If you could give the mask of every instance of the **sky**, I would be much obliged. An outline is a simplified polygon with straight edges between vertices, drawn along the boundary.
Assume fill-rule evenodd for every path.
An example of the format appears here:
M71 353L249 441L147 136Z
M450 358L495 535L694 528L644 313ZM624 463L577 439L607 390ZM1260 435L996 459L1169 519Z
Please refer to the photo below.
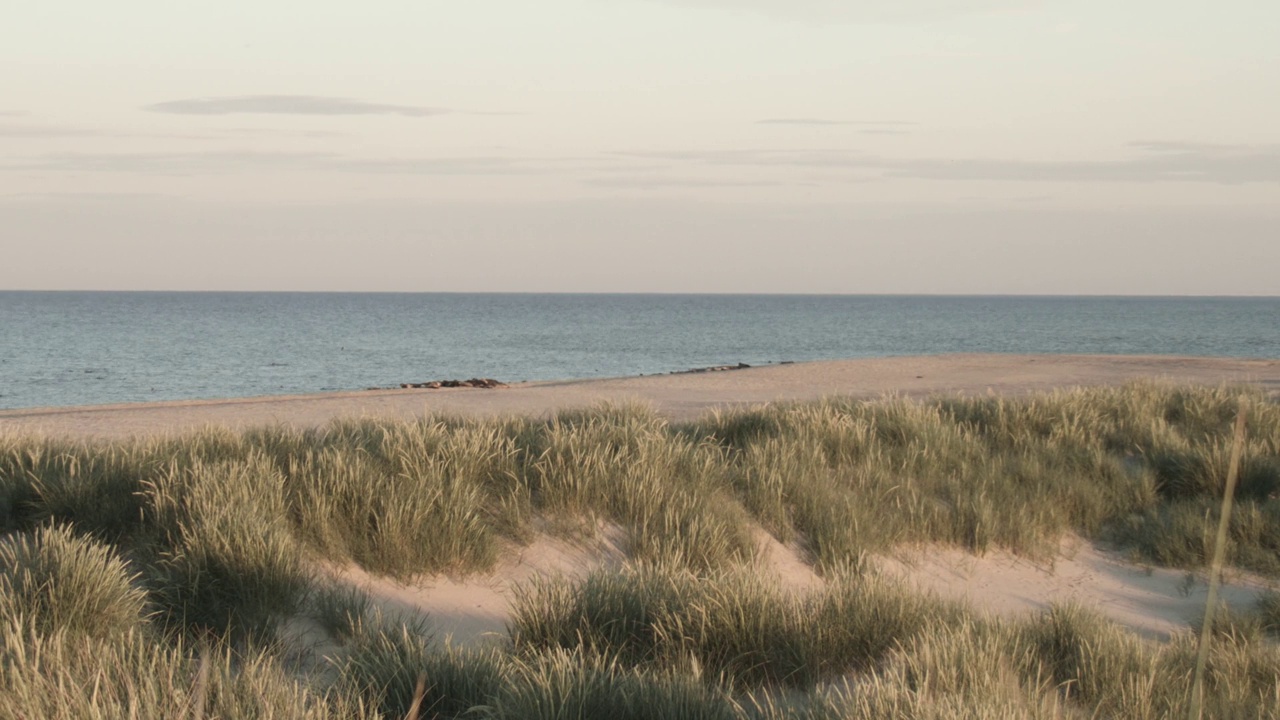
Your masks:
M389 1L49 0L8 4L0 30L0 289L1280 295L1280 4L1272 0L546 0Z

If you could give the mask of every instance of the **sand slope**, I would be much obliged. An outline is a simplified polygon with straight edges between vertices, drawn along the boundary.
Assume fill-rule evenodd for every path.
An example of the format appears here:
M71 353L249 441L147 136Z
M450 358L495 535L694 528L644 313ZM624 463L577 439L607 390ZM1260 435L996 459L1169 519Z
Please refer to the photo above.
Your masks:
M1131 564L1119 553L1103 550L1082 539L1071 536L1063 540L1059 556L1037 562L999 550L976 556L957 548L929 546L871 558L874 569L945 598L964 601L981 613L1010 618L1038 613L1055 604L1076 603L1092 609L1148 639L1163 641L1188 630L1203 617L1207 589L1204 575ZM426 618L437 636L465 646L504 641L516 587L544 576L583 577L594 570L619 567L625 561L620 530L606 528L597 540L575 543L544 536L509 554L492 573L462 578L432 576L405 583L371 575L354 566L327 569L327 574L338 583L362 589L371 597L374 606L391 617ZM758 571L774 576L783 587L805 592L824 583L794 546L783 545L759 527L754 529L759 550ZM1219 596L1226 605L1238 610L1250 609L1270 583L1258 577L1228 572Z
M1042 611L1054 604L1075 603L1098 611L1116 623L1150 639L1165 640L1203 620L1207 591L1207 577L1202 573L1190 574L1186 571L1132 564L1120 553L1103 550L1082 539L1073 537L1064 539L1058 556L1038 562L1000 550L976 556L955 548L930 547L877 560L882 571L948 598L965 600L980 610L1005 617ZM1228 571L1220 591L1220 600L1233 609L1246 610L1255 605L1259 595L1269 584L1256 576Z
M620 548L621 534L616 528L601 527L596 538L577 542L541 535L528 545L503 554L498 566L490 573L462 578L434 576L408 582L372 575L353 565L325 569L325 573L336 583L361 589L370 596L373 606L388 617L425 617L438 637L464 646L505 638L514 589L539 577L583 577L593 571L621 565L626 557Z

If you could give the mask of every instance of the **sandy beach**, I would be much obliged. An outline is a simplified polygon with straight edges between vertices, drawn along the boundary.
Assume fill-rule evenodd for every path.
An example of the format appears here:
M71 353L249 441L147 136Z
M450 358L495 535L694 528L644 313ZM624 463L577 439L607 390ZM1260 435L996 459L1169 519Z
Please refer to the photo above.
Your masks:
M521 383L501 389L375 390L304 395L77 407L0 410L0 431L75 437L117 438L179 432L216 424L238 428L281 423L301 427L322 425L337 417L373 417L402 418L431 413L486 417L512 415L544 416L558 409L585 407L608 401L635 401L651 405L658 413L674 421L690 420L712 409L839 396L870 398L891 394L918 397L940 394L1019 394L1067 387L1113 385L1146 378L1199 384L1250 383L1280 394L1280 359L1253 360L1165 356L994 355L969 354L824 361L766 366L719 372Z

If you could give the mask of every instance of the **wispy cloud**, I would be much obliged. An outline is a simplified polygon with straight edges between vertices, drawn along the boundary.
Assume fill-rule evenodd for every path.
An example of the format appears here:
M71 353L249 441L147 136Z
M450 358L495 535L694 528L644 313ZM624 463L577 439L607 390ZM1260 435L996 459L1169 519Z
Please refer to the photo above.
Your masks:
M107 134L102 130L91 128L42 124L0 124L0 137L37 138L86 137L98 137Z
M478 176L523 175L545 173L572 166L575 159L502 157L498 156L402 158L354 158L334 153L318 152L270 152L237 151L231 152L54 153L24 157L12 157L0 162L0 170L100 172L183 176L229 174L250 171L277 170L300 170L347 173L424 175L474 175Z
M345 98L302 95L251 95L247 96L193 98L162 102L142 107L146 111L162 113L198 115L263 114L336 116L345 115L397 115L411 117L426 117L451 113L447 109L383 103L377 103Z
M464 156L389 157L356 157L330 152L223 151L211 152L56 153L17 156L11 154L0 159L0 172L60 171L176 175L215 175L267 170L299 170L336 173L463 176L576 175L599 187L699 187L770 184L798 184L800 176L805 181L847 182L899 178L969 181L1162 183L1187 182L1223 184L1280 183L1280 145L1228 145L1187 142L1134 142L1131 157L1114 160L1053 160L990 158L904 158L839 149L755 149L621 153L592 157L533 157L504 153ZM695 168L753 168L758 171L748 176L716 179L717 172L700 172Z
M717 166L737 166L767 168L789 167L861 171L882 177L984 181L1003 180L1034 182L1197 182L1223 184L1280 183L1280 145L1231 145L1185 142L1137 142L1130 145L1138 154L1122 160L1035 160L980 158L895 158L840 149L826 150L733 150L632 153L627 156Z
M757 124L768 125L822 126L854 126L876 128L887 128L912 126L917 124L909 121L889 120L840 120L813 118L771 118L757 121Z
M979 13L1034 7L1040 0L765 0L657 0L669 5L755 12L786 20L817 22L915 23L929 22Z
M857 161L866 161L873 156L859 154L843 149L817 149L801 150L779 149L730 149L705 151L625 152L618 154L625 157L653 160L682 161L690 163L717 166L794 167L822 167L845 168L854 167Z
M175 175L218 174L246 169L314 167L318 164L333 159L335 155L322 153L240 152L190 153L141 152L137 153L54 153L24 158L11 158L5 165L11 169L26 170L125 173Z
M303 130L268 128L251 128L242 127L221 129L216 131L231 137L282 137L305 138L328 138L349 137L350 133L316 130Z
M204 133L179 133L140 131L131 131L108 128L36 123L16 124L0 124L0 138L47 139L72 138L140 138L163 139L204 140L218 140L220 136Z
M939 179L1104 182L1196 182L1223 184L1280 183L1280 145L1217 145L1197 143L1142 142L1131 145L1141 153L1129 159L1113 161L1055 161L974 159L901 161L886 165L886 170L894 176Z
M27 115L27 113L23 111L0 111L0 117L18 117Z
M549 171L549 165L558 165L559 161L542 159L533 160L513 157L491 156L467 157L385 158L365 159L342 159L331 164L332 168L348 172L360 172L382 174L430 175L516 175L539 174Z
M88 192L66 191L59 192L15 193L0 194L0 202L56 202L73 201L78 202L111 204L123 202L173 201L186 198L184 195L163 193L129 192Z
M620 189L631 189L648 190L669 189L769 187L797 184L766 180L728 180L696 178L661 177L649 176L611 176L586 179L583 184L598 187Z

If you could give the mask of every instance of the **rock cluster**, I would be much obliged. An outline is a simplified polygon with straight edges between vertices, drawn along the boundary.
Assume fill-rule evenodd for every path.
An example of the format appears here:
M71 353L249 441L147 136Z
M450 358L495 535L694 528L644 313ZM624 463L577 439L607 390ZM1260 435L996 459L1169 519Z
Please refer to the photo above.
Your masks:
M727 365L713 366L701 368L697 368L681 371L673 371L669 374L685 374L694 373L717 372L744 369L752 367L745 363L739 363L736 365Z
M491 378L474 378L466 380L452 380L434 381L419 383L403 383L399 386L404 389L429 389L452 388L472 388L487 389L506 388L506 384Z

